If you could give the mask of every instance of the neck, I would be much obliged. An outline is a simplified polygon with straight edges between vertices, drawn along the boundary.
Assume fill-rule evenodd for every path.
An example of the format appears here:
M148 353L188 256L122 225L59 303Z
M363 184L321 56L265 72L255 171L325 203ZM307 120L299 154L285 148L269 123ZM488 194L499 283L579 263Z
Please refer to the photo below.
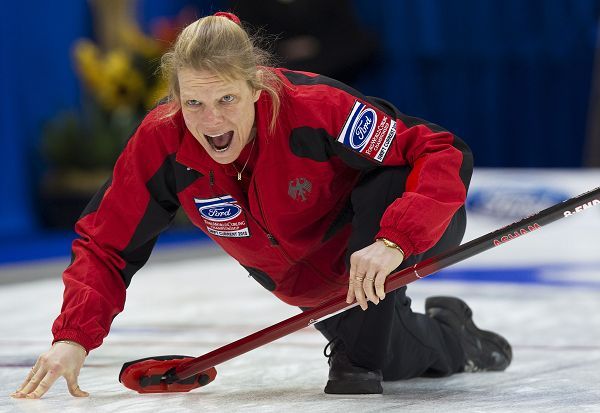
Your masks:
M238 157L232 165L235 170L237 174L238 180L242 180L242 176L246 171L246 173L251 172L252 168L252 162L250 162L253 155L254 149L256 142L256 138L254 135L251 140L253 142L248 142Z

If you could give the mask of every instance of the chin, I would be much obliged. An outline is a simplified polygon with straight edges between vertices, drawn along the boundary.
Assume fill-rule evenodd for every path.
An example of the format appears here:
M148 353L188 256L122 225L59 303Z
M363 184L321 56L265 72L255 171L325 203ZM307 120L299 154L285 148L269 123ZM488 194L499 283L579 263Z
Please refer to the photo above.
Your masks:
M208 148L207 150L211 158L216 162L220 164L228 164L232 163L236 160L239 155L239 152L232 148L228 148L226 152L215 152L212 148Z
M234 162L235 160L235 158L231 159L226 159L222 157L218 157L212 156L210 157L216 162L223 165L230 164Z

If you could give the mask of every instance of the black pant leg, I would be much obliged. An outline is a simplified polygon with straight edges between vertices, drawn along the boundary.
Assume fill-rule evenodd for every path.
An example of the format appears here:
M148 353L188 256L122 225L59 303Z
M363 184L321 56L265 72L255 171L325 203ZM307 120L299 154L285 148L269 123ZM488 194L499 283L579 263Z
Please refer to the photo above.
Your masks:
M316 324L316 328L329 340L337 337L343 341L350 359L357 365L373 369L381 369L387 381L427 375L445 376L459 371L464 364L464 356L455 333L443 325L425 315L412 312L409 298L405 296L406 286L389 294L377 305L370 303L366 312L357 307ZM409 170L405 168L384 168L366 174L352 193L353 221L353 230L348 249L348 258L354 252L371 244L379 228L380 219L388 205L402 195ZM409 257L398 269L409 267L427 257L438 254L461 243L466 224L466 212L461 208L455 215L440 241L424 254Z

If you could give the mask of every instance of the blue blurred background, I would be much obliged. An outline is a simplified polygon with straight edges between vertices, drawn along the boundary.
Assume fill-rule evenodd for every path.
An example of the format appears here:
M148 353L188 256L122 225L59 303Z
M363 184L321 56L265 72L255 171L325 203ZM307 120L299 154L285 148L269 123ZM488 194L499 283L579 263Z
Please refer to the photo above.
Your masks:
M558 167L579 168L584 166L586 132L597 41L600 0L380 0L353 0L343 12L352 14L362 39L368 38L370 42L359 46L351 40L349 50L356 44L356 54L363 53L345 80L366 94L387 98L407 114L424 118L441 125L465 139L473 149L477 167ZM0 262L68 253L68 241L73 233L65 228L51 228L42 216L53 201L40 196L40 183L50 167L42 152L44 125L60 113L81 106L84 94L73 63L73 45L80 38L95 39L94 22L89 1L53 2L30 0L3 4L0 30L0 80L3 93L0 113L1 143L0 182L3 198L0 204ZM262 2L193 1L177 0L138 0L135 17L146 34L158 17L174 17L187 6L193 6L197 17L224 9L239 11L243 19L246 8L261 8ZM342 24L336 31L349 38L356 27ZM337 14L324 10L323 20L335 27ZM199 232L189 229L189 237L199 236ZM185 234L172 239L187 239Z

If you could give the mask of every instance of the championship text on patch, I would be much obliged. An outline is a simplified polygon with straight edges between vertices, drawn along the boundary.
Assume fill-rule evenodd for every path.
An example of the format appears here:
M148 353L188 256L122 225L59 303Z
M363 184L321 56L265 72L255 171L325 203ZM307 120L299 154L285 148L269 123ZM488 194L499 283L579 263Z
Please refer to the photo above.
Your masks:
M202 199L194 198L195 204L207 227L207 231L211 234L221 237L249 237L250 235L246 218L244 212L235 199L230 194L222 197L207 199Z
M337 140L348 147L379 162L383 162L385 156L388 151L395 136L396 130L396 121L388 116L356 100Z

